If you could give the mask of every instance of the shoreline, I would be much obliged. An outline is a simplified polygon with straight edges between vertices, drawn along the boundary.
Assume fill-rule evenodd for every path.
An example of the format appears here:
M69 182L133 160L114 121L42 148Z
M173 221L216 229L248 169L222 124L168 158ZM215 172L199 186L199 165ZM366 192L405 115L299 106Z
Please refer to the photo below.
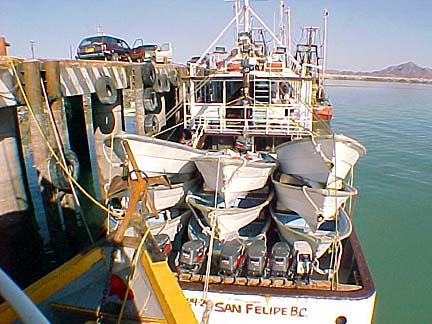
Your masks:
M395 77L379 76L361 75L357 75L335 74L328 74L327 72L326 77L327 80L342 80L363 81L386 82L408 83L427 84L432 84L432 79L420 78L415 78Z

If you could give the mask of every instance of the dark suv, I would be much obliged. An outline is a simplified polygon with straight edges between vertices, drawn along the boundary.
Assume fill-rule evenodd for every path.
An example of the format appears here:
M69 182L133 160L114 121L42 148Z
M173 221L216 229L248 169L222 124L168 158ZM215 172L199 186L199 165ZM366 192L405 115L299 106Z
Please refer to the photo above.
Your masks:
M77 50L77 59L101 59L117 61L120 60L124 61L128 61L129 59L130 48L126 41L119 38L103 35L95 36L84 38L80 43Z

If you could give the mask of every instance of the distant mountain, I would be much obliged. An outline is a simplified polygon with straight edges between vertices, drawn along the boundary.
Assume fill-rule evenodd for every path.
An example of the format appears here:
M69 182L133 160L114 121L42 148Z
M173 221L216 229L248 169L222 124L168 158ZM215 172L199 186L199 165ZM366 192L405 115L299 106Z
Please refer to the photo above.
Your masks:
M408 62L402 64L391 66L381 70L369 72L338 71L332 70L327 71L327 73L332 74L352 75L365 76L387 77L406 78L417 78L432 79L432 68L421 67L412 62Z

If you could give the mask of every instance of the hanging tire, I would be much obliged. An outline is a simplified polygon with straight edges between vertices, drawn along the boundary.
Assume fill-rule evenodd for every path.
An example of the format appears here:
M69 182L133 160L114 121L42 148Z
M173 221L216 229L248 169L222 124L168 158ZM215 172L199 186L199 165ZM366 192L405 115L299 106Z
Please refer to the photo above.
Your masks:
M166 73L162 71L158 71L156 75L156 79L153 87L155 91L159 93L168 92L170 91L170 82Z
M103 75L98 79L96 80L95 85L96 94L99 100L102 104L107 104L111 105L117 102L117 90L114 82L111 77L107 76L108 75Z
M52 155L48 161L48 170L50 178L52 185L61 190L66 191L70 191L71 189L70 184L68 180L68 176L66 174L63 170L58 164L54 157ZM74 151L70 150L65 150L64 153L65 158L67 167L70 173L75 180L77 180L79 175L80 167L79 161L77 156ZM60 156L59 154L56 155Z
M178 87L180 82L177 70L173 69L172 69L168 71L168 78L170 82L173 87Z
M157 133L160 131L159 126L159 122L156 115L154 114L149 114L145 116L144 121L144 130L146 135L152 135Z
M158 102L157 95L153 88L145 88L144 90L143 99L143 103L145 111L148 112L154 113L158 111Z
M142 65L142 77L143 83L145 87L151 87L154 85L156 78L156 73L154 65L151 63L147 63Z

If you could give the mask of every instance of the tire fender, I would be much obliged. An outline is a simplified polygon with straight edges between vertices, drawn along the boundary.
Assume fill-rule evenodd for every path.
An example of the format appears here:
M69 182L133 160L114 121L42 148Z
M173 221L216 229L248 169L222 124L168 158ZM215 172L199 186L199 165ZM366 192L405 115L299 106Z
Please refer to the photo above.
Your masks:
M177 70L173 69L170 69L168 72L168 78L170 82L173 87L178 87L180 82Z
M67 175L65 173L60 167L57 162L53 156L51 156L48 161L48 170L51 182L55 187L61 190L66 191L71 190ZM64 152L66 162L69 172L76 181L79 175L80 168L80 164L77 156L74 151L66 149Z
M99 79L96 80L95 85L96 94L99 100L102 104L106 104L111 105L115 103L116 103L118 96L116 86L112 78L106 75L102 75Z
M151 135L155 134L160 131L159 126L159 122L157 116L154 114L147 114L144 119L144 130L146 134L147 135Z
M156 79L154 85L154 89L155 91L160 93L165 92L169 92L170 90L170 82L168 78L168 76L165 71L159 70L156 75Z
M144 63L142 67L142 79L145 87L153 87L154 84L156 79L156 73L154 65L151 63Z
M144 89L143 98L143 102L144 108L146 112L154 113L158 111L159 107L158 106L158 102L157 95L153 88L146 88Z

